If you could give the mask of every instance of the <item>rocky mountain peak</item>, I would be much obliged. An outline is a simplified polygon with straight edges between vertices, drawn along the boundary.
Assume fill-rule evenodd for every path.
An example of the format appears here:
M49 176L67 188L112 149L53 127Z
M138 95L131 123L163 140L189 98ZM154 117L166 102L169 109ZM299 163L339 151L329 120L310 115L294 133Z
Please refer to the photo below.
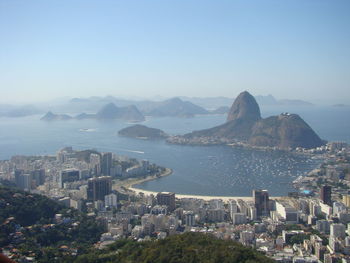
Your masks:
M245 91L241 93L240 93L238 97L235 100L228 114L227 121L228 122L240 119L244 120L257 121L261 119L260 109L255 99L249 92Z

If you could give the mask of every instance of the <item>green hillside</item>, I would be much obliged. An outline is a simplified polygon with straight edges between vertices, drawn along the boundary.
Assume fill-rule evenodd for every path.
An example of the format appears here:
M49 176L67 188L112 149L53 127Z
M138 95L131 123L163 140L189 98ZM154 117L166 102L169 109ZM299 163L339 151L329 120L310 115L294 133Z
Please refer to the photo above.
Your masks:
M171 236L163 240L139 242L128 240L124 240L118 241L105 250L95 250L87 254L78 257L74 262L77 263L109 262L132 263L212 263L241 263L274 262L273 260L266 257L250 248L245 247L235 242L217 239L212 236L199 233L187 233L179 235Z

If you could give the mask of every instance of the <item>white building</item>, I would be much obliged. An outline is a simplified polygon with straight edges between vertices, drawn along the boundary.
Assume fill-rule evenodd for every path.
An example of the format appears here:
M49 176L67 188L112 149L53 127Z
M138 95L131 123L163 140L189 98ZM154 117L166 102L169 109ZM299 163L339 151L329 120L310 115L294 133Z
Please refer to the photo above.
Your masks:
M326 220L317 220L316 223L316 229L320 232L325 234L329 234L330 230L330 222Z
M330 227L330 236L332 236L334 238L340 238L344 239L346 235L345 230L346 230L345 225L341 224L331 224Z
M282 219L286 221L286 223L292 224L296 224L299 223L299 212L292 207L287 203L282 201L276 201L276 211L282 218Z
M117 195L112 193L113 194L106 195L105 198L105 207L117 207Z
M234 225L243 224L245 224L247 220L246 217L246 215L242 213L236 213L232 214L232 221Z

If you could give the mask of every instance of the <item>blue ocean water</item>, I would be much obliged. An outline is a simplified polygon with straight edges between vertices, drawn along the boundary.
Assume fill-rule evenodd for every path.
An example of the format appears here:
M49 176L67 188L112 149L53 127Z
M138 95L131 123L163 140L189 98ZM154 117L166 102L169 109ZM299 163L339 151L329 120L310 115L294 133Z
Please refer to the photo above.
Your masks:
M14 155L34 155L53 154L59 149L66 146L72 146L77 149L93 148L102 151L111 151L116 153L150 161L173 169L174 173L170 176L144 183L138 186L146 190L167 191L184 194L250 196L253 189L262 188L269 190L272 196L284 195L292 189L290 183L296 177L304 174L319 165L319 161L280 152L262 152L243 149L235 149L224 146L188 146L170 145L162 141L150 141L118 137L117 131L132 124L120 121L104 122L92 120L76 120L49 122L40 121L40 115L22 118L0 118L0 159L8 159ZM350 108L318 107L314 106L289 109L276 107L262 108L262 116L268 116L287 111L300 114L323 139L350 142ZM191 118L148 118L144 124L151 127L159 128L170 134L181 134L218 125L225 121L226 115L210 115Z

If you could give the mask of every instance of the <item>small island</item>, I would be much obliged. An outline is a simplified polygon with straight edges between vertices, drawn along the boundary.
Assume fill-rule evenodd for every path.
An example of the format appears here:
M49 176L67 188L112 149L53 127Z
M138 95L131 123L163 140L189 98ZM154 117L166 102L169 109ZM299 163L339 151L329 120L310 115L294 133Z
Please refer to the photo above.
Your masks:
M69 120L73 118L72 117L66 114L55 114L50 111L46 113L41 119L41 120L46 121L65 120Z
M147 127L148 126L143 125L135 124L137 125L130 126L123 129L118 132L119 135L133 138L142 139L152 139L150 140L159 139L165 139L169 137L165 132L159 129Z

